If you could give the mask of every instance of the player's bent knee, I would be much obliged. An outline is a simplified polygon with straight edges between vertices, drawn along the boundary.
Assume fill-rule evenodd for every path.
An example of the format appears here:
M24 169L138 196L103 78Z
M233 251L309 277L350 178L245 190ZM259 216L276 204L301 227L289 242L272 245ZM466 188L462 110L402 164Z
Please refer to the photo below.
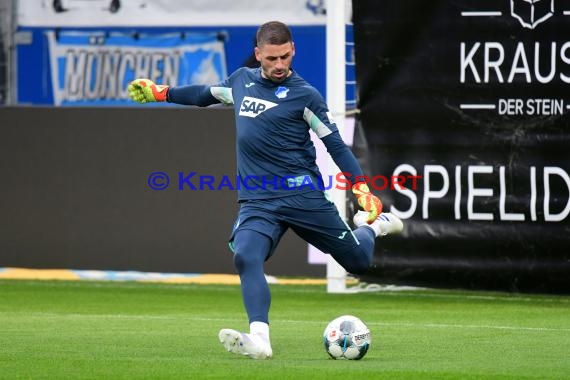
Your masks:
M256 266L262 266L269 253L271 240L264 235L252 230L242 230L244 231L239 231L234 241L234 265L238 272L242 273L244 269Z
M333 255L336 261L348 272L354 274L363 274L367 271L371 264L371 257L364 251L358 247L357 249L341 254L337 254Z
M253 255L238 251L234 255L234 265L238 272L238 273L242 273L246 268L251 267L257 265L263 265L263 260L259 259Z

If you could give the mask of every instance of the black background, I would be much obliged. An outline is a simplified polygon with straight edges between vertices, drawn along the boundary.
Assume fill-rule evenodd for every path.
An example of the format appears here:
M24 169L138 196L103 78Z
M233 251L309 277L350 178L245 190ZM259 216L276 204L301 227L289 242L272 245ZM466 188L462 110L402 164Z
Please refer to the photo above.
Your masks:
M542 172L544 166L557 166L570 174L568 120L567 110L561 115L501 115L495 110L460 110L461 103L496 103L501 98L544 98L563 99L569 104L568 85L560 79L559 72L570 77L570 66L556 53L557 74L551 83L542 84L533 77L529 84L523 75L516 75L513 83L506 83L518 42L522 42L526 50L529 67L534 71L534 44L539 41L541 48L539 64L543 76L549 72L551 43L556 41L558 50L570 37L570 17L562 14L564 4L557 1L554 16L532 29L524 28L510 13L510 1L415 1L381 2L366 0L353 2L353 14L357 79L359 90L360 120L369 143L371 173L389 176L399 164L411 164L422 176L424 165L441 165L448 171L451 183L449 193L443 199L431 200L427 220L422 217L423 180L419 182L417 211L406 223L403 236L381 240L377 245L376 266L365 279L371 281L421 285L537 292L570 292L570 226L567 218L559 222L545 222L542 203L544 195ZM476 41L482 44L474 59L483 80L483 43L500 42L504 48L503 83L491 72L489 83L476 83L468 68L465 84L460 82L460 43L466 43L468 52ZM478 188L493 188L493 197L475 197L474 210L494 214L494 221L467 220L467 166L486 165L493 167L493 174L476 175ZM505 166L507 212L525 213L525 221L499 221L499 169ZM551 180L551 212L559 213L568 202L569 190L560 178L553 176ZM392 204L402 211L410 208L410 199L393 191L379 191L387 212ZM537 167L537 221L531 221L530 210L530 166ZM457 165L461 166L462 197L460 206L461 220L454 217L454 170ZM503 15L495 17L460 17L463 11L500 11ZM431 188L436 190L442 187L441 177L433 176Z

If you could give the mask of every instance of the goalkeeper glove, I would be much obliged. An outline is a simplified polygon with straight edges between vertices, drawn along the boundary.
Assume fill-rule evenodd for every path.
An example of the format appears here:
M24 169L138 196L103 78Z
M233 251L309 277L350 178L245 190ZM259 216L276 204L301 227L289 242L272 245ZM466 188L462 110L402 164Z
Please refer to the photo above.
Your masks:
M381 214L383 207L382 203L378 197L374 195L370 192L369 188L365 182L360 182L352 185L352 191L356 198L359 204L363 209L369 213L368 215L367 222L369 224L376 220L377 217Z
M163 85L158 85L149 79L142 78L133 80L128 86L127 90L129 95L131 99L139 103L156 102L162 102L166 101L169 86Z

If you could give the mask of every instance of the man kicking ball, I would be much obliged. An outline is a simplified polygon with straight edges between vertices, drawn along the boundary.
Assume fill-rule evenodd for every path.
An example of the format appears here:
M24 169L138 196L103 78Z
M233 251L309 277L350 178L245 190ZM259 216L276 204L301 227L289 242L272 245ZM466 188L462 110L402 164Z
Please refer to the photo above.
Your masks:
M404 228L401 220L391 213L382 213L382 204L379 198L370 192L356 158L344 143L322 96L291 67L295 46L288 26L277 21L262 24L257 31L254 52L260 68L240 68L219 84L211 86L195 85L171 87L158 85L147 79L135 79L128 87L130 98L141 103L163 101L187 105L206 106L218 103L234 105L237 142L237 174L243 181L238 190L239 212L229 240L235 266L240 277L242 296L250 326L249 333L223 328L219 333L219 340L228 351L255 359L272 358L269 326L270 290L264 274L264 262L270 258L284 233L290 228L299 236L320 250L329 254L350 273L363 274L372 263L376 237L398 233ZM357 228L353 231L341 217L336 207L322 189L322 178L316 163L316 152L309 135L309 128L321 139L336 164L352 183L352 191L363 210L355 215L354 222Z

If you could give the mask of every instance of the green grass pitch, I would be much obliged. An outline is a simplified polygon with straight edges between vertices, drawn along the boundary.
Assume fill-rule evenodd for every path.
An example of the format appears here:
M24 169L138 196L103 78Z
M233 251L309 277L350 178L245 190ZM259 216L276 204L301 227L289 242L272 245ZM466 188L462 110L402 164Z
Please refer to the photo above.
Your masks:
M325 292L324 286L272 285L271 331L274 357L266 361L256 361L226 352L217 340L218 329L227 327L244 330L248 328L238 286L226 285L185 285L127 282L53 281L0 280L0 379L339 379L570 379L570 297L521 295L493 293L426 290L332 295ZM329 360L322 346L322 333L328 321L342 314L354 314L366 322L372 332L373 340L369 353L361 361Z

